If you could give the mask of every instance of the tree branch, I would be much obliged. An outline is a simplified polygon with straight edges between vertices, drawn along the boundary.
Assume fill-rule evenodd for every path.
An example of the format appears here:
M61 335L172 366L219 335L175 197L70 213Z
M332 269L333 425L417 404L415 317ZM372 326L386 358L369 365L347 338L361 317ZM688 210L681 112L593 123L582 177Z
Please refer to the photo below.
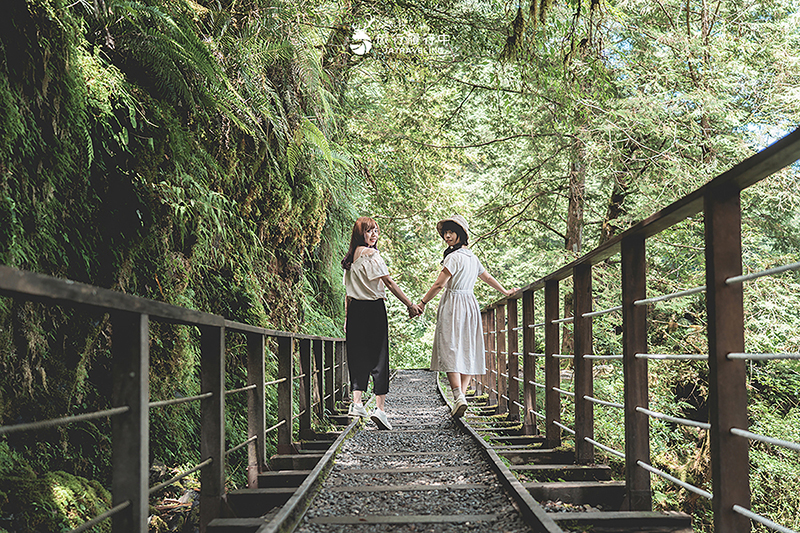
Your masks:
M402 137L403 139L415 144L431 148L444 149L452 149L467 148L487 146L495 143L502 142L519 138L529 137L532 138L557 136L554 134L545 134L535 135L525 133L527 134L517 134L502 138L494 139L487 141L474 144L464 145L435 145L418 141L408 137Z

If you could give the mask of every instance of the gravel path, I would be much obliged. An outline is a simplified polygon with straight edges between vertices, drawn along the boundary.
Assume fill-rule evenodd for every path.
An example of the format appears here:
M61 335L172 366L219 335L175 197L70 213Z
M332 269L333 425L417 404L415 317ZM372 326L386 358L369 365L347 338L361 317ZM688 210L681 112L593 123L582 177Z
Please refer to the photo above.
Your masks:
M394 430L379 431L373 422L366 419L360 431L345 442L329 475L297 528L295 533L362 532L476 532L513 533L529 531L513 502L503 490L476 443L457 429L450 416L450 409L439 396L436 383L437 373L424 370L399 370L392 382L385 408Z

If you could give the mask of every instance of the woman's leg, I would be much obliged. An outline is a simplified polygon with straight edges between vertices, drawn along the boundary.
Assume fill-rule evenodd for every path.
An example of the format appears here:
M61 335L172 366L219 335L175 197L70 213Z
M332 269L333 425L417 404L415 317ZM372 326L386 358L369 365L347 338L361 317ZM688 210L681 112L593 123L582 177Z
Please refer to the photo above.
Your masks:
M461 386L462 380L462 375L457 372L448 372L447 374L449 383L450 383L452 390L454 402L452 412L451 410L451 415L456 418L463 416L467 409L467 403L464 391L463 391Z
M457 372L447 372L447 376L450 386L453 391L454 395L454 399L458 397L457 391L463 394L463 390L461 386L462 380L462 375Z
M382 411L384 410L385 400L386 395L389 389L389 353L388 330L388 319L386 314L385 305L383 300L377 300L373 309L373 321L371 329L369 333L370 338L369 343L371 347L373 359L370 373L373 379L373 391L376 397L376 407Z
M465 374L461 374L460 377L460 385L461 389L464 393L465 395L471 382L472 376L470 375Z
M363 391L359 390L353 390L352 396L353 398L353 403L360 404L362 403L362 395Z

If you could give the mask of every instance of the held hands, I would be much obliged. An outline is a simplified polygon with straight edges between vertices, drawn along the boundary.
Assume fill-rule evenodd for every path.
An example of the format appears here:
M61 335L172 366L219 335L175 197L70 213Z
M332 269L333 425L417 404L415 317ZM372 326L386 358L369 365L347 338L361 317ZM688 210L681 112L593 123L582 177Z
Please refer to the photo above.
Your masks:
M414 318L422 314L424 310L424 307L419 305L420 304L412 304L412 305L408 307L409 317L410 318Z

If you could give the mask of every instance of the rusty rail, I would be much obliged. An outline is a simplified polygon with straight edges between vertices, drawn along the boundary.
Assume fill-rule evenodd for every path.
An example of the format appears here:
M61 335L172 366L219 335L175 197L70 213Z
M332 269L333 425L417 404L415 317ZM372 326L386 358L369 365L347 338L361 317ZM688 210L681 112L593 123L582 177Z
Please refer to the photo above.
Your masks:
M490 403L497 406L497 412L505 412L506 404L497 398L519 378L509 364L507 383L496 383L505 367L504 354L522 353L522 398L524 406L521 417L524 434L539 433L539 419L543 422L547 447L560 446L562 430L574 434L576 463L593 463L595 446L625 458L626 510L652 510L651 474L673 477L650 466L649 418L666 416L648 409L648 359L707 360L709 376L709 421L671 420L710 431L712 476L712 492L694 487L689 488L712 500L714 530L735 533L749 532L753 520L782 531L786 529L751 512L748 449L751 438L797 450L798 444L748 433L745 360L772 358L797 359L799 354L745 354L742 282L758 277L800 268L800 263L742 276L740 192L800 158L800 128L694 191L571 263L534 282L507 298L493 303L482 310L488 373L479 380L476 391L488 394ZM645 251L647 239L698 213L704 213L705 235L705 286L647 299ZM709 354L647 354L647 305L700 292L706 292ZM620 306L593 312L592 267L615 255L621 255L620 284ZM621 359L624 373L623 403L597 401L593 396L593 359ZM622 314L623 356L597 356L593 354L592 317L618 311ZM594 405L621 407L624 413L625 451L610 450L594 439ZM574 375L572 392L561 389L559 342L560 328L571 325L574 342ZM574 316L562 317L559 311L559 282L571 278L574 297ZM536 340L534 332L544 327L544 386L536 375ZM544 322L534 322L534 294L543 291ZM562 394L568 397L574 422L572 429L562 423ZM544 414L535 391L544 387ZM521 353L516 333L522 331ZM521 324L516 323L521 300Z
M113 385L112 409L56 419L0 427L0 435L110 416L112 429L112 509L78 527L75 531L83 531L111 517L113 531L147 531L149 494L167 484L149 487L149 414L152 409L189 401L199 401L201 417L200 454L203 462L171 479L167 485L198 470L201 478L200 527L204 532L209 522L220 515L225 494L226 455L246 446L248 450L248 482L252 485L266 466L267 434L276 430L276 447L279 454L293 449L295 418L299 418L299 435L301 439L312 432L312 412L320 418L347 394L345 339L308 335L267 329L228 320L222 317L71 281L0 266L0 295L16 299L110 314L112 329L112 375ZM200 330L200 389L205 392L194 397L152 402L149 397L149 349L151 321L194 326ZM248 438L230 449L225 450L225 395L243 392L248 396ZM225 391L226 331L244 335L247 343L247 386ZM266 347L271 339L277 342L278 374L274 380L265 380ZM265 391L266 386L277 386L277 411L274 425L267 430Z

